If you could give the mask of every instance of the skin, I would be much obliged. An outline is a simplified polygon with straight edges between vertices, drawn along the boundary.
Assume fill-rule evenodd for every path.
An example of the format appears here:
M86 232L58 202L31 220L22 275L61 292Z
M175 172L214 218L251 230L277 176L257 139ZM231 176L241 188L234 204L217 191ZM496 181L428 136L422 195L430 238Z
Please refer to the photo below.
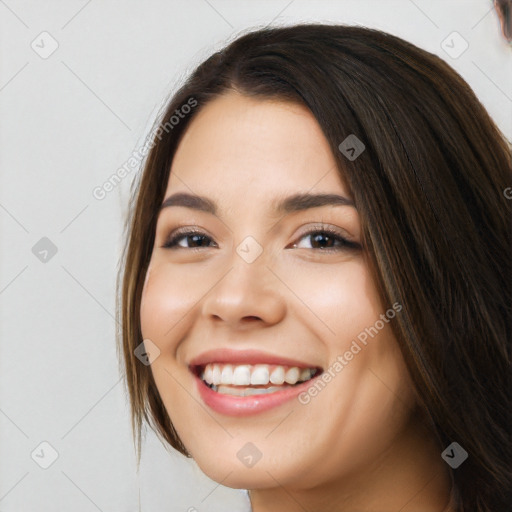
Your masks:
M298 192L351 194L339 176L330 148L314 116L302 105L272 100L252 99L231 91L206 105L188 127L174 158L165 196L181 191L209 197L219 206L216 215L181 206L166 207L159 215L154 246L141 302L141 326L144 339L149 338L162 351L151 367L159 393L179 435L198 465L208 476L226 486L249 489L254 512L303 511L453 512L449 506L450 475L437 447L419 415L412 383L388 322L306 406L295 399L269 411L246 417L232 417L217 413L203 404L188 365L191 359L208 350L221 348L252 349L301 360L326 369L348 350L357 335L375 323L388 308L382 304L362 251L342 248L327 253L305 232L323 222L351 241L360 242L360 218L353 206L324 206L284 215L272 210L272 201ZM182 238L178 249L161 248L172 231L185 226L198 228L210 238L199 248L190 238ZM264 252L250 265L236 253L236 247L248 236L255 237ZM263 457L249 469L236 456L247 442L254 443Z

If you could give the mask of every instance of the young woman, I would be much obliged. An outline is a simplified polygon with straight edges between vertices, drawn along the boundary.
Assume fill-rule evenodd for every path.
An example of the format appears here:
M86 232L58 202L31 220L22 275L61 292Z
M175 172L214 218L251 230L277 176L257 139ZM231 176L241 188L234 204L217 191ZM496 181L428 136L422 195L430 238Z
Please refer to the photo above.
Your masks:
M226 486L248 489L253 511L506 512L511 501L510 380L511 270L511 154L509 145L468 85L443 60L395 36L363 27L310 24L259 30L242 36L201 64L169 103L150 141L145 166L135 188L120 283L120 341L139 454L142 422L148 422L166 443L195 460L207 475Z

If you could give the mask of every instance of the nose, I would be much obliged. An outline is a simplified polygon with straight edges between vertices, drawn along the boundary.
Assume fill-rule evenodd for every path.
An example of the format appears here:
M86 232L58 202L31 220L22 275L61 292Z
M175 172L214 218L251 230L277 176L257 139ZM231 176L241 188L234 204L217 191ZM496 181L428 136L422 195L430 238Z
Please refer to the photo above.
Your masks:
M286 313L286 305L282 287L279 281L273 273L267 266L267 260L262 255L255 261L248 263L241 258L238 254L234 253L229 269L205 296L201 310L203 318L218 325L228 326L235 329L245 329L260 326L267 326L276 324L282 320Z

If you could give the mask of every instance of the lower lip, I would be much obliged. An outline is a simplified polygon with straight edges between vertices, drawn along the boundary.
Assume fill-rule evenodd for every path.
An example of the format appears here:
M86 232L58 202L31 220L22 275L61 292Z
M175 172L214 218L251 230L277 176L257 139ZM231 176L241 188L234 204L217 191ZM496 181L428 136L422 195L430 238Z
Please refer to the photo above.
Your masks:
M314 378L301 384L295 385L272 393L242 397L219 393L213 390L204 383L200 378L196 376L197 385L199 393L204 403L213 410L221 414L232 416L246 416L260 413L279 406L293 399L312 385Z

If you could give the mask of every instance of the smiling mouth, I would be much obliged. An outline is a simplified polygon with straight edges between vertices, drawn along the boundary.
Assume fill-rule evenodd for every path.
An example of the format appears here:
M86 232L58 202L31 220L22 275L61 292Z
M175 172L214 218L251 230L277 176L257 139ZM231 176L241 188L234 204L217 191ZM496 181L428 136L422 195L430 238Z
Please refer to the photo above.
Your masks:
M319 375L323 371L318 368L301 368L293 366L262 364L232 364L211 363L194 367L193 371L209 389L219 394L240 397L245 397L255 395L272 394L298 385L308 381Z

